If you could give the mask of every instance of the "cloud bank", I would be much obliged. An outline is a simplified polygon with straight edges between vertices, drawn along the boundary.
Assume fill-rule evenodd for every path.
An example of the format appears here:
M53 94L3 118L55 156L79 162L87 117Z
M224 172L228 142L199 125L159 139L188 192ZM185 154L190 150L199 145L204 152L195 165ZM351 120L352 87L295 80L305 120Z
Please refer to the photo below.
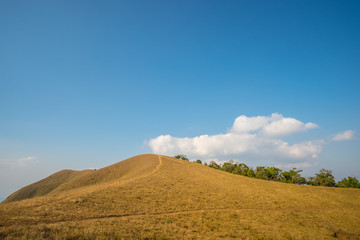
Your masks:
M199 158L206 161L211 160L220 161L232 159L236 160L253 161L261 159L272 160L273 163L283 166L299 166L308 167L316 164L316 159L321 152L326 141L322 140L298 142L291 144L281 138L319 127L315 124L310 122L305 123L293 118L288 118L278 113L274 113L270 116L261 116L249 117L242 115L236 118L232 126L227 133L214 135L202 135L191 138L186 137L184 138L174 137L170 135L161 135L155 138L151 139L148 143L153 153L167 155L175 155L181 153L186 154L191 158ZM348 139L352 134L346 132L335 136L336 141Z

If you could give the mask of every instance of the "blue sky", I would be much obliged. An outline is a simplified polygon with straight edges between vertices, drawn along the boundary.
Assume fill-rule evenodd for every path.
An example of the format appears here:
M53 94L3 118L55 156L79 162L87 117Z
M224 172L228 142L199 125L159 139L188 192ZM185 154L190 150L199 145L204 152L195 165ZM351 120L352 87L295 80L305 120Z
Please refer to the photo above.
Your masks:
M99 168L135 155L154 151L148 142L160 136L169 135L175 138L194 138L204 135L216 135L229 133L236 118L242 115L249 117L261 116L270 118L273 113L281 114L284 119L294 119L303 123L315 123L317 127L280 138L288 144L322 140L321 151L304 171L309 176L323 167L332 170L337 179L351 175L359 177L360 163L360 143L359 138L360 122L360 5L358 1L111 1L9 1L0 1L0 200L21 187L64 168L73 169ZM226 156L247 162L253 167L264 162L267 157L236 155ZM353 135L346 141L331 141L335 135L351 129ZM271 163L277 164L275 157Z

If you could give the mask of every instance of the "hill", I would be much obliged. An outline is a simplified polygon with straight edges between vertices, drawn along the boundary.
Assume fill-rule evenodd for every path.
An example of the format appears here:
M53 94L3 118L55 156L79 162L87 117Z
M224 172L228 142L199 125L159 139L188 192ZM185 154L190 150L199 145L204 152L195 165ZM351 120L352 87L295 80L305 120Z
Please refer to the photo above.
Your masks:
M23 188L8 197L0 206L0 238L15 239L19 238L28 239L182 239L316 239L360 239L360 191L356 189L349 189L303 186L260 180L234 175L198 164L163 156L149 154L137 156L98 170L73 171L65 170L58 172L38 182Z
M154 159L149 156L142 156L129 159L98 170L86 170L82 171L64 170L57 172L42 180L27 186L10 195L3 203L9 202L32 198L34 197L43 196L51 192L52 194L64 191L82 187L104 183L117 180L121 181L138 176L141 176L152 171L158 160L157 158Z

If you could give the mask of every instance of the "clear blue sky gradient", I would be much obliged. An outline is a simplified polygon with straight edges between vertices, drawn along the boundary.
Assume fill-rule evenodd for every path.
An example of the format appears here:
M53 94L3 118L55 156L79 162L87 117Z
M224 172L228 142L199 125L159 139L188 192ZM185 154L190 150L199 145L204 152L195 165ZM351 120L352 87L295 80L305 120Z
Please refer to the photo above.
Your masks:
M359 176L360 164L360 142L358 138L360 131L360 1L354 1L115 1L18 1L2 0L0 4L0 160L11 161L29 156L36 156L39 162L27 168L0 170L0 199L19 188L63 168L82 169L93 167L99 168L138 154L150 152L150 148L143 142L162 134L169 134L180 137L193 137L202 134L225 133L237 116L244 114L248 116L267 115L277 112L304 122L314 122L320 127L307 133L306 139L322 139L349 129L355 131L355 139L326 146L318 159L319 165L308 171L312 173L323 167L332 170L337 178L353 175Z

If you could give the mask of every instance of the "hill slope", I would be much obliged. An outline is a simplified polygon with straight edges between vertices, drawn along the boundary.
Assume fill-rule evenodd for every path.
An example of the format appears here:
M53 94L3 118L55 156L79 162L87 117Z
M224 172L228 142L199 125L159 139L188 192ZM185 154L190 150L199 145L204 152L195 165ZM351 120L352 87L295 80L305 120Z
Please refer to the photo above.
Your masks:
M248 178L230 174L198 164L167 157L149 154L135 157L96 171L73 172L69 170L59 172L43 180L22 189L9 196L5 203L0 204L0 238L10 238L99 239L119 238L128 239L192 239L196 238L207 239L232 238L245 239L332 239L336 237L342 239L360 239L360 191L356 189L344 189L293 185ZM35 189L36 194L28 194Z
M86 186L104 183L116 180L123 181L134 176L140 176L144 173L151 172L152 169L157 160L151 157L151 155L144 155L128 159L104 168L97 170L87 170L81 171L63 170L51 175L48 177L35 183L29 185L17 191L9 196L3 203L9 202L32 198L34 197L43 196L50 193L60 192Z

